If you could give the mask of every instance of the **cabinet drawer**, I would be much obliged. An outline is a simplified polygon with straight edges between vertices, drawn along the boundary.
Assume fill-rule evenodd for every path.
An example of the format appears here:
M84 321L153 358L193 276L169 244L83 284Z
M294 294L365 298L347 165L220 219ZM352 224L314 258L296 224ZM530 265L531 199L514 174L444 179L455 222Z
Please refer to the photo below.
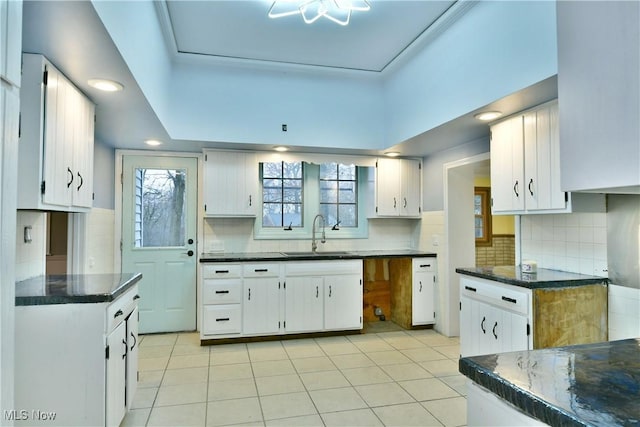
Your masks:
M529 315L530 290L518 287L480 279L472 279L462 278L460 282L461 290L461 294L473 299L484 301L495 306L501 307L511 311L517 312L525 315Z
M242 270L242 266L239 264L214 264L203 266L203 279L216 279L237 278L241 277Z
M239 279L221 280L205 279L203 289L203 304L222 304L239 303L241 298L242 290L242 281Z
M231 304L229 305L205 305L203 312L203 332L205 335L218 334L224 334L241 333L241 308L240 304Z
M414 272L422 272L420 271L429 272L433 272L436 270L437 258L414 258L412 261L412 268Z
M128 316L133 310L137 304L139 297L138 290L138 286L135 285L128 290L109 305L106 311L106 332L108 333L112 330Z
M245 264L243 267L243 275L245 278L252 277L278 277L280 274L280 264Z

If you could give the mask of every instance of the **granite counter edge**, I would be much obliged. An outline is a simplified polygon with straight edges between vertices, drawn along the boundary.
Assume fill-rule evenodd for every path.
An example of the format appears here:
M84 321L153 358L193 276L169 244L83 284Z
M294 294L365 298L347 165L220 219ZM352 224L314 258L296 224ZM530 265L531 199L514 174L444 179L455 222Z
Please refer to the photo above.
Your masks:
M271 256L253 256L249 255L245 256L223 256L218 257L204 256L200 258L199 263L206 263L233 262L256 262L279 261L294 261L325 260L339 260L362 259L393 258L437 258L437 254L424 252L408 253L377 253L373 254L364 252L353 251L346 254L342 254L338 255L334 254L326 255L321 254L315 255L298 255L288 256L283 254Z
M74 295L26 296L15 296L15 306L33 306L50 305L73 304L86 304L112 302L142 279L142 273L136 273L119 285L115 290L110 293L73 296ZM89 277L91 275L85 275Z
M488 390L501 399L516 407L526 415L550 425L577 426L583 427L588 425L574 416L559 408L550 404L541 398L518 387L479 364L469 358L461 358L459 361L459 372L478 385Z
M459 274L475 277L506 284L531 289L554 288L560 288L576 286L581 286L599 284L608 284L608 279L599 277L561 280L548 280L544 281L540 280L534 280L528 281L515 279L493 274L477 272L459 268L456 268L456 272Z

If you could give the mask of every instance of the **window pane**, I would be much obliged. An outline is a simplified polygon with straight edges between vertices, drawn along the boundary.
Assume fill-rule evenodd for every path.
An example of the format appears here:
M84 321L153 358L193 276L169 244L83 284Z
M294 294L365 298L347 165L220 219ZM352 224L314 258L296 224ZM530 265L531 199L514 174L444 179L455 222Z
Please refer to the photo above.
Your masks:
M326 221L326 226L331 227L336 224L338 220L337 217L337 204L324 204L320 206L320 212L324 217Z
M282 227L282 205L279 203L263 203L263 227Z
M302 179L302 162L298 162L292 163L282 162L283 172L283 178L293 178Z
M336 180L337 178L338 165L335 163L325 163L320 165L320 179L323 180Z
M476 217L475 220L475 237L477 238L481 238L484 236L483 225L483 221L482 217Z
M298 227L302 226L302 208L300 204L295 205L291 204L284 204L283 207L284 214L283 212L284 223L281 225L287 226L291 225L293 227Z
M302 203L302 190L300 189L285 189L283 193L283 202L286 203Z
M356 205L339 205L339 217L341 222L339 226L346 227L357 227L357 209Z
M482 196L480 195L475 195L474 200L474 211L475 215L482 215Z
M356 203L357 199L356 194L356 182L352 181L348 181L344 182L341 181L339 184L339 203Z
M282 178L282 162L273 163L267 162L269 163L263 163L263 178Z
M320 185L321 186L320 191L320 203L338 203L338 194L336 190L337 186L337 181L322 181Z
M339 167L339 179L342 180L356 180L356 166L354 165L346 165L340 164Z
M136 189L136 223L134 228L136 233L134 240L136 247L173 247L185 245L185 221L186 169L136 169L137 180Z

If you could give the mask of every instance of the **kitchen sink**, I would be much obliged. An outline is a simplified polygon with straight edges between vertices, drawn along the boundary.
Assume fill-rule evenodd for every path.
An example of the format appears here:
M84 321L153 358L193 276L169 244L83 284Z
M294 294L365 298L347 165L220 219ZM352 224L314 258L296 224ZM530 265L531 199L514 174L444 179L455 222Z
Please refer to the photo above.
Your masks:
M315 256L340 256L352 254L347 251L320 251L316 252L308 251L300 251L298 252L282 252L282 254L286 256L293 257L300 256L298 257Z

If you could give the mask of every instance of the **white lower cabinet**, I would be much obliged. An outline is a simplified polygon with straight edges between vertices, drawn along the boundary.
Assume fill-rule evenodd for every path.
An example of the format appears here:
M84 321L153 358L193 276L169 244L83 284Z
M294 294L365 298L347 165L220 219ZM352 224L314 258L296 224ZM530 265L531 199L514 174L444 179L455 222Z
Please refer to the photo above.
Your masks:
M435 323L435 294L436 272L436 258L413 258L412 263L412 326L432 324Z
M460 284L460 351L462 357L532 349L531 334L532 315L531 304L531 290L482 279L472 279L465 277L461 277Z
M324 318L324 330L337 330L358 329L362 329L362 273L359 274L339 275L329 275L325 277L324 284L325 297Z
M324 325L324 279L320 276L303 276L299 277L288 277L286 281L285 296L285 331L288 333L298 333L318 331L323 329Z
M242 334L247 335L268 335L278 333L281 327L280 312L280 304L282 284L280 278L280 264L275 263L271 264L243 264L243 284L244 292L242 301L243 319Z
M362 328L362 260L301 261L296 262L213 264L204 265L202 269L202 315L201 340L254 336L318 332L336 330L357 330Z
M138 374L137 370L138 344L137 325L138 321L137 284L110 303L81 303L17 306L15 310L16 339L15 344L15 408L28 410L28 425L65 426L118 426L131 406L137 387Z

